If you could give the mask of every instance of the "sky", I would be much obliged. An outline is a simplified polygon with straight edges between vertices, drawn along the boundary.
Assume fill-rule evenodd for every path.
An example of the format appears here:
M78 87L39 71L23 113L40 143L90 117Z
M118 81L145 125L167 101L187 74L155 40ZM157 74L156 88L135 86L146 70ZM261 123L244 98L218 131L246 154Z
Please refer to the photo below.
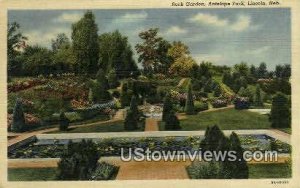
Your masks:
M159 28L159 35L167 40L171 42L180 40L189 46L192 57L199 63L203 61L209 61L217 65L226 65L230 66L242 62L246 62L249 64L259 65L262 61L266 63L269 70L274 69L277 64L291 64L291 34L290 9L286 8L271 8L263 9L258 9L127 9L110 10L104 9L92 10L95 15L97 25L99 30L98 34L118 30L127 37L133 49L135 45L141 41L138 36L139 33L150 28ZM36 44L50 48L51 42L59 33L66 33L70 38L71 34L71 25L82 17L86 10L10 10L8 13L8 22L19 22L23 34L28 37L28 43L32 45ZM134 49L135 55L135 59L138 57Z

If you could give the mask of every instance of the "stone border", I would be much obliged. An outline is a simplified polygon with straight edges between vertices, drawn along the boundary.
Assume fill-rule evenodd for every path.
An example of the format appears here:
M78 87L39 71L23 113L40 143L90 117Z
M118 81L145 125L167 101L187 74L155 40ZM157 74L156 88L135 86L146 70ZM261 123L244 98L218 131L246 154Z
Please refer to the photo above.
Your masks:
M204 130L200 131L170 131L136 132L121 132L91 133L71 133L49 134L40 134L36 135L38 141L39 140L74 140L88 139L111 138L126 138L149 137L165 137L172 136L170 137L183 136L204 136L205 132ZM289 134L279 134L278 131L271 130L265 129L258 129L254 130L223 130L224 134L228 136L233 132L237 133L239 135L249 135L253 134L255 135L259 135L263 134L274 138L286 143L290 144L290 139L291 139Z

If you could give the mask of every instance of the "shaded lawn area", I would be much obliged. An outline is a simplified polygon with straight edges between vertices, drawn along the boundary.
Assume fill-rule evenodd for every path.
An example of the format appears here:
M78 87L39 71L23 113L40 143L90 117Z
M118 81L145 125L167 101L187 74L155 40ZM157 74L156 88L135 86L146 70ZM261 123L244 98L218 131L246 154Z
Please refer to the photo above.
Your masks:
M8 181L48 181L55 180L56 178L56 168L15 168L17 169L11 168L13 169L8 169Z
M180 120L180 124L182 128L181 131L185 131L204 130L209 126L218 125L221 130L247 129L266 129L270 128L270 123L267 115L262 115L258 113L245 110L225 109L223 110L207 112L204 112L194 115L187 116L187 119ZM160 130L164 130L164 122L160 122Z
M115 122L101 123L93 125L89 125L85 127L71 128L67 131L63 131L57 130L58 131L49 132L46 134L61 133L84 133L103 132L126 132L126 130L124 128L124 121L119 121ZM134 131L144 131L144 122L140 122L139 125L138 129Z
M291 170L292 169L288 168L287 164L281 163L279 164L250 164L248 165L249 169L249 178L254 179L273 178L291 178Z

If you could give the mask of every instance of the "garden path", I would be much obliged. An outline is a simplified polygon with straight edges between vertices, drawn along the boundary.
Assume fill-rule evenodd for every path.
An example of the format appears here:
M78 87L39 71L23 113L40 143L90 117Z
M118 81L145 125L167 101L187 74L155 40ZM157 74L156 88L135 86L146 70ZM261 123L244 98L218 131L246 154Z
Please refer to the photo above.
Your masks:
M13 136L13 138L9 139L8 142L8 146L11 146L29 138L36 135L54 131L56 131L59 129L56 127L52 128L51 128L40 130L30 132L26 132L17 134L13 133L8 133L8 136ZM110 123L122 120L124 120L124 109L120 109L122 110L118 110L113 118L109 120L105 121L100 121L86 124L74 125L68 127L70 128L74 128L90 126L97 124L102 124Z
M151 131L159 131L158 122L158 120L153 118L146 118L145 126L145 130L146 132Z

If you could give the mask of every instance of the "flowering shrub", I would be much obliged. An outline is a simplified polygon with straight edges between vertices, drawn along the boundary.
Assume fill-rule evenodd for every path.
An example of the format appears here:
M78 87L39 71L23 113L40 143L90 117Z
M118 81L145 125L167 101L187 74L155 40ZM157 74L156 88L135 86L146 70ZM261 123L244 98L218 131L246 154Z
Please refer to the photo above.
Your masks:
M249 98L247 97L236 97L234 101L235 109L248 109L250 106Z
M46 80L45 79L41 79L37 78L38 79L29 79L25 81L18 81L13 83L9 83L8 86L8 90L9 94L11 92L17 92L22 90L29 89L29 88L44 84L45 82L46 84Z
M40 121L41 122L39 118L34 116L35 115L25 113L24 115L25 117L25 124L29 126L29 129L34 127L40 125ZM8 114L7 117L7 127L9 131L11 126L12 125L13 115L14 114Z
M194 108L196 112L198 112L208 110L208 103L199 101L195 101L194 104Z
M227 100L221 99L217 99L213 101L211 102L213 103L211 103L214 108L219 108L228 106L227 105Z

